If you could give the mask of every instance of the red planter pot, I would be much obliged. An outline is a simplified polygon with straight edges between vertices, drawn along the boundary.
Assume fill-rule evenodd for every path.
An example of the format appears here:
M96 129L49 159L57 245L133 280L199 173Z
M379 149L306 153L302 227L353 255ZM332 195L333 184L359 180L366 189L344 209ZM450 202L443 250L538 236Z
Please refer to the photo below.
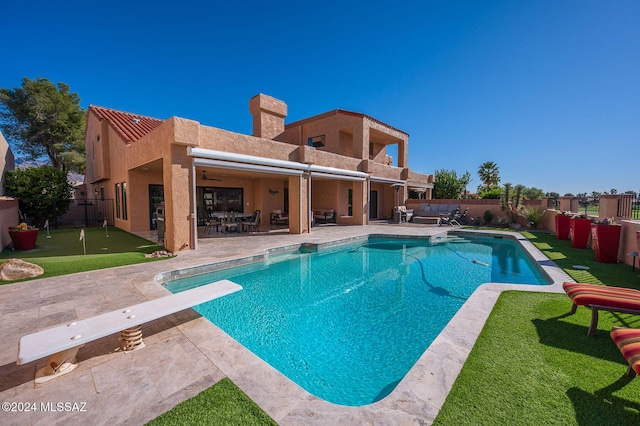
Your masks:
M621 231L621 225L611 225L591 224L592 244L595 254L595 258L597 262L606 263L617 263L618 259L618 253Z
M565 215L556 215L555 219L556 233L556 239L561 240L569 240L570 224L571 216Z
M570 230L571 246L574 248L579 248L583 249L587 248L587 246L591 229L591 219L583 218L571 218L570 225Z
M13 243L14 249L19 250L29 250L35 247L39 229L35 228L36 229L31 229L19 231L8 231Z

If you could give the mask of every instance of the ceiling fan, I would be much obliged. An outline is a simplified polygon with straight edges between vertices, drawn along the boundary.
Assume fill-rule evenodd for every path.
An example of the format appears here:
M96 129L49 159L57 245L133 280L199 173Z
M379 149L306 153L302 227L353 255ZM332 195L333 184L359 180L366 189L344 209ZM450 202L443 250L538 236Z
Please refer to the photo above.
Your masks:
M207 177L206 172L206 170L203 170L202 173L202 178L200 179L204 180L219 181L221 181L221 179Z

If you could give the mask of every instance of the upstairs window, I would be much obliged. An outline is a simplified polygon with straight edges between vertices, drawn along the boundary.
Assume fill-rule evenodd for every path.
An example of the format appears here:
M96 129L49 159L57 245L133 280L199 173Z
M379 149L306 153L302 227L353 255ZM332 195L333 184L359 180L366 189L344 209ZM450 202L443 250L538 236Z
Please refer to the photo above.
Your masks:
M325 146L325 135L318 135L320 136L316 136L309 138L308 139L308 146L311 146L315 148L320 148Z

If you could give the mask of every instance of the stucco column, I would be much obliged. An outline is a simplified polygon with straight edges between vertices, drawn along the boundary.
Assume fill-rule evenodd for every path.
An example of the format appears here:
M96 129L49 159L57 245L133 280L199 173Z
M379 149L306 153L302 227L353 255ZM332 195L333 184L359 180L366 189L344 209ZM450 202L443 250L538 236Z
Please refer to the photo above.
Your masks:
M163 157L164 172L163 177L165 204L165 222L166 226L165 241L165 247L172 252L193 248L194 244L192 240L195 236L191 236L192 221L191 212L193 211L190 175L192 168L192 158L187 155L187 146L171 145L170 155Z
M612 195L600 195L599 212L598 216L600 220L607 218L613 217L618 220L622 218L628 218L631 216L632 202L632 195L626 194L616 194ZM628 202L623 202L627 200L628 198Z
M398 151L397 156L398 154L397 166L401 168L408 168L408 138L404 139L398 143Z
M560 197L559 202L559 210L562 211L566 211L577 212L577 205L578 207L577 201L578 199L574 197ZM572 204L572 200L576 200L575 209L576 210L572 209L573 205Z
M353 216L356 225L363 225L367 223L368 195L367 187L368 189L367 181L356 181L353 185L353 198L352 200Z
M360 126L354 126L353 135L354 158L369 159L369 140L370 136L369 128L364 126L364 124Z
M289 176L288 180L289 196L289 232L293 234L298 234L303 233L308 216L309 208L306 193L307 184L300 176Z

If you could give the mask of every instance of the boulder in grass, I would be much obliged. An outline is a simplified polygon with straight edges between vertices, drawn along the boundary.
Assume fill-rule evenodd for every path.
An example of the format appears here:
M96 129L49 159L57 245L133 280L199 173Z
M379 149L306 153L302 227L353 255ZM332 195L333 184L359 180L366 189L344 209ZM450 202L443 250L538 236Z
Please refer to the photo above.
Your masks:
M40 266L18 259L13 258L0 265L0 280L16 280L35 277L43 274L44 270Z

